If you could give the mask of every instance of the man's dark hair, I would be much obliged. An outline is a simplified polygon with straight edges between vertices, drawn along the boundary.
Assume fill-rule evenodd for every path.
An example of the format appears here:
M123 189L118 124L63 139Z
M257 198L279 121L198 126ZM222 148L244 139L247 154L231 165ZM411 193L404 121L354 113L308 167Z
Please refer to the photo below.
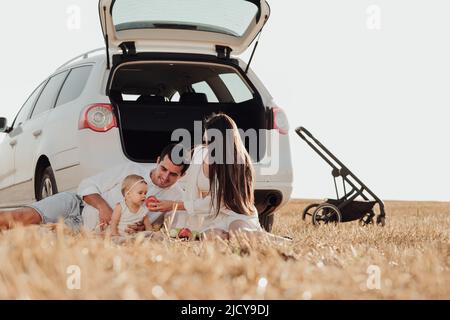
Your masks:
M178 144L174 143L167 146L163 149L160 155L160 161L164 160L167 155L171 161L177 166L183 166L182 172L181 173L182 175L189 169L190 165L189 159L185 156L181 156L182 149L184 155L184 147L182 144ZM173 155L176 155L177 157L176 161L173 160Z

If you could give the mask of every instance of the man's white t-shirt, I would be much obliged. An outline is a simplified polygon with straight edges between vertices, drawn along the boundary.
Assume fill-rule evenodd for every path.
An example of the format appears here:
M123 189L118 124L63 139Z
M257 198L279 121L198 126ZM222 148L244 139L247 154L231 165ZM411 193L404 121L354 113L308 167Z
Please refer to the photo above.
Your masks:
M155 196L158 200L178 201L182 201L184 191L176 184L169 188L164 189L157 186L153 183L150 177L151 171L156 168L154 164L140 164L131 162L127 164L118 166L82 181L78 189L77 194L82 198L89 195L98 194L113 208L124 199L121 190L123 180L128 176L133 174L142 176L148 184L148 191L147 196ZM85 203L85 207L82 213L84 227L89 230L93 230L99 225L99 214L97 209ZM149 218L152 223L158 219L163 214L149 212Z

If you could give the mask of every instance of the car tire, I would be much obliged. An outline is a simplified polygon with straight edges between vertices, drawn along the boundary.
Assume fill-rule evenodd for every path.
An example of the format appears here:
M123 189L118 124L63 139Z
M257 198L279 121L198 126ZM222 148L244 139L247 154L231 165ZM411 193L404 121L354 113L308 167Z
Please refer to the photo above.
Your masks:
M37 185L36 196L37 201L39 201L56 194L58 193L58 191L55 177L51 166L47 166L41 173L38 177L38 181Z
M267 213L260 215L259 219L260 221L261 227L268 232L272 232L273 225L274 221L274 212L270 212L272 213Z

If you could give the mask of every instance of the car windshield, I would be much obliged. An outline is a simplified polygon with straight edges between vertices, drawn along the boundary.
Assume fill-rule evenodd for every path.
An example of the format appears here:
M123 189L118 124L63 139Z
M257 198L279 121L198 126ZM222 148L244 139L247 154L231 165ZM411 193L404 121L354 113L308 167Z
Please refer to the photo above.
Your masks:
M113 23L117 32L135 29L175 29L213 32L225 34L237 37L242 37L248 29L257 16L259 9L257 5L247 0L134 0L116 0L112 8Z

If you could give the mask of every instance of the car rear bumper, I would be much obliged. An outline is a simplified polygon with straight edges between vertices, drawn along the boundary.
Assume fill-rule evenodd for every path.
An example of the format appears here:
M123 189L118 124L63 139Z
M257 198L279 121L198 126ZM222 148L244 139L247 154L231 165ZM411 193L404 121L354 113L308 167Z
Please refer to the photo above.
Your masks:
M260 215L269 214L279 209L285 205L290 201L292 193L293 188L291 183L271 182L264 183L257 183L255 194L255 204L257 208Z

